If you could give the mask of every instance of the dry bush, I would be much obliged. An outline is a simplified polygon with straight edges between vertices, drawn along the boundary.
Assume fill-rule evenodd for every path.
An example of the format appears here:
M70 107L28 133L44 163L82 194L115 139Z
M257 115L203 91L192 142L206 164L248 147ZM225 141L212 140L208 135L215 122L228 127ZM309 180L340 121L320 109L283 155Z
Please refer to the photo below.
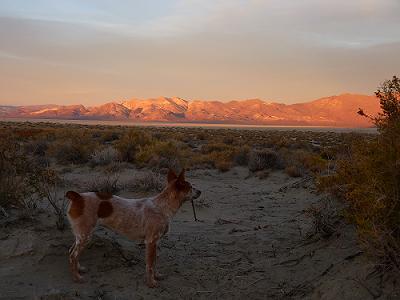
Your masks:
M304 174L304 172L302 168L301 168L297 165L290 165L292 166L287 166L285 169L285 173L289 175L291 177L302 177Z
M95 151L91 156L90 160L90 164L93 166L101 166L110 165L111 163L115 163L119 161L119 153L114 147L110 146L100 150L95 150Z
M120 175L119 173L112 170L106 170L105 174L101 175L94 176L94 178L89 181L84 188L86 190L93 192L104 192L114 194L118 193L121 189L121 186L119 181L120 179Z
M326 160L321 157L320 154L310 151L302 149L288 150L290 149L282 149L280 152L285 162L286 167L285 171L289 176L294 177L301 177L308 174L314 175L318 175L322 173L326 170L328 165Z
M139 150L136 154L135 159L136 163L140 166L147 166L152 167L157 169L170 168L174 170L180 170L184 163L184 145L172 140L167 141L155 141L139 149Z
M191 162L193 166L203 167L207 166L213 168L215 168L222 172L226 172L232 168L236 149L234 146L227 145L222 143L212 143L205 145L201 148L201 152L197 155L192 155Z
M150 191L155 191L159 192L164 188L165 184L165 176L163 176L159 173L157 173L150 171L146 171L146 172L138 174L137 174L129 184L128 188L132 191L136 192L139 191L149 192Z
M341 154L337 164L336 173L332 175L319 178L319 187L334 193L344 200L348 204L347 217L356 224L360 239L367 250L380 259L383 265L400 270L400 80L395 77L391 80L386 81L376 93L381 105L382 113L375 117L370 117L378 128L380 134L373 138L369 137L357 138L345 152ZM361 109L359 114L366 115Z
M243 166L247 166L248 164L249 159L250 147L248 146L239 146L235 151L234 155L233 160L236 165Z
M148 145L153 143L153 139L152 135L144 131L136 129L132 129L127 132L116 142L115 147L119 151L122 160L129 162L136 163L136 155L138 151L142 148Z
M311 237L317 234L323 238L328 238L337 231L340 221L341 217L341 213L336 204L330 199L326 199L318 204L310 206L305 212L308 217L312 218L313 226L313 232L308 233Z
M65 226L65 220L66 210L68 202L65 196L65 183L63 178L53 169L49 167L37 171L34 177L30 179L30 184L39 200L45 199L52 208L55 215L57 219L56 222L57 229L64 230Z
M250 171L254 172L263 170L267 169L271 169L280 168L281 164L281 161L278 155L275 151L268 149L264 149L262 150L252 150L249 155L248 167Z
M18 142L16 142L15 137L2 137L0 145L0 207L6 208L11 206L16 207L29 207L32 202L32 188L30 185L30 180L36 176L37 166L33 160L28 158L23 151L22 148Z
M78 130L62 130L56 131L56 135L53 137L54 139L50 145L46 154L50 156L55 158L58 163L63 164L83 164L88 162L93 151L98 145L93 138L89 130Z

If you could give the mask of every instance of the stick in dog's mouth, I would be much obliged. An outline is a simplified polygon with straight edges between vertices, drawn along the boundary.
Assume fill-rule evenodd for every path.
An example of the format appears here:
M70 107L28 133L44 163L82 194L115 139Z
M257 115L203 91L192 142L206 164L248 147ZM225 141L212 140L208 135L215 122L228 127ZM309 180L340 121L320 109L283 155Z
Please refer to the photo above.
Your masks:
M196 221L198 221L196 214L195 207L194 203L193 198L191 200L193 212L195 222Z

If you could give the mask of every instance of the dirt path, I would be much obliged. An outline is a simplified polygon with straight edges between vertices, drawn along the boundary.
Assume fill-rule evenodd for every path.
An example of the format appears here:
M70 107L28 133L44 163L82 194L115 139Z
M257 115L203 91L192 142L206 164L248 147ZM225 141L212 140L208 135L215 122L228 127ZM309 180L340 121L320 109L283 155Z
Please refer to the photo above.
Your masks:
M248 170L237 168L226 173L204 170L189 172L188 177L203 193L201 201L203 205L197 210L198 216L203 222L193 222L190 203L184 206L173 221L169 236L162 241L158 269L167 276L158 289L148 289L143 283L144 265L144 246L127 240L104 229L98 229L89 248L84 253L80 262L89 269L84 285L72 283L67 262L67 252L73 238L69 230L62 232L55 230L50 215L42 213L39 221L2 221L0 235L0 299L7 299L150 299L289 299L293 298L338 299L372 299L375 292L374 288L364 284L360 279L366 271L367 265L355 243L354 232L350 226L341 225L340 231L327 239L306 236L312 229L312 220L304 214L305 210L322 199L314 193L311 183L303 180L290 178L279 172L272 173L267 179L248 178Z

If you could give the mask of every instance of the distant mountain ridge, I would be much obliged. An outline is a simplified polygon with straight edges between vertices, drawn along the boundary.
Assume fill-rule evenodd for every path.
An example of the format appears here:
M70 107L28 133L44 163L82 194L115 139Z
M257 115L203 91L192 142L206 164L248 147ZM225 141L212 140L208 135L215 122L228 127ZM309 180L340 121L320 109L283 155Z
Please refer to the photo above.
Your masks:
M135 99L119 102L112 102L97 106L86 107L82 105L55 105L9 106L0 106L0 117L7 118L77 119L130 121L135 122L181 122L214 123L271 125L290 125L348 127L367 127L372 125L369 120L356 114L359 108L372 115L377 114L380 110L379 100L374 96L351 94L344 94L323 98L309 102L288 105L279 103L268 102L258 99L223 102L219 101L203 101L199 100L189 101L176 97L161 97L142 100Z

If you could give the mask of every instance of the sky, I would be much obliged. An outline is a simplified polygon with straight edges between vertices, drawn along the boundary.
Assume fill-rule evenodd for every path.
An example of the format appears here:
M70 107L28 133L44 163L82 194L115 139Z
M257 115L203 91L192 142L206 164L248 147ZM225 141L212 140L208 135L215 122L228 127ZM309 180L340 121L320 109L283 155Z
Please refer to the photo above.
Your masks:
M168 0L0 0L0 105L59 104L77 104L94 105L112 101L163 96L176 96L190 100L232 100L258 98L268 101L295 103L348 92L353 93L371 94L382 81L400 73L400 0Z

